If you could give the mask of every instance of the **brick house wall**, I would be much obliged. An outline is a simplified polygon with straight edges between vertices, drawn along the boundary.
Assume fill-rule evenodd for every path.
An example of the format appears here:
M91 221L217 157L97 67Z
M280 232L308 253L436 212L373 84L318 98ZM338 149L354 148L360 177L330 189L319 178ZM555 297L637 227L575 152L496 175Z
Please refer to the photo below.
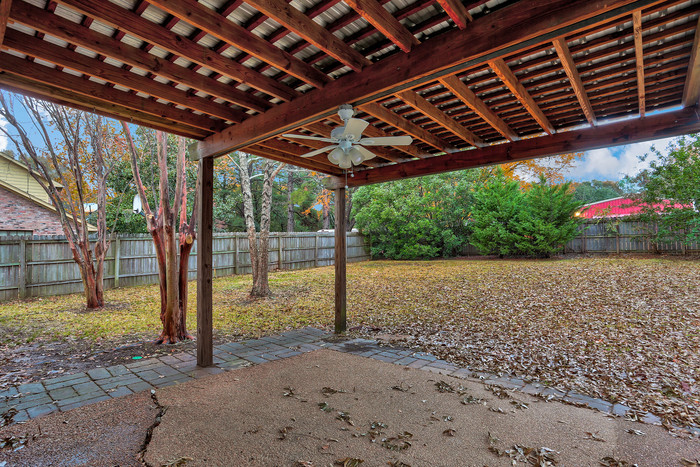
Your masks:
M61 225L60 218L58 214L12 192L0 187L0 236L3 230L8 231L33 231L33 235L64 235Z

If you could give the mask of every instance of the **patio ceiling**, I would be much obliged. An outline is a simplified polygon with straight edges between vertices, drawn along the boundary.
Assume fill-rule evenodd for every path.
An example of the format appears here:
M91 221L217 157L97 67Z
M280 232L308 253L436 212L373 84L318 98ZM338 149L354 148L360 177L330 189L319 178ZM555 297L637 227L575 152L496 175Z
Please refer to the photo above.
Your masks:
M326 137L340 122L335 113L339 104L354 103L360 116L373 123L364 133L369 136L410 134L415 140L413 146L376 148L377 157L356 168L350 186L525 158L543 156L700 131L697 104L700 93L699 0L609 0L477 1L443 0L149 0L0 0L0 87L201 140L199 158L215 157L238 149L332 175L343 173L322 154L305 160L299 156L319 146L310 141L284 139L280 134L293 131Z

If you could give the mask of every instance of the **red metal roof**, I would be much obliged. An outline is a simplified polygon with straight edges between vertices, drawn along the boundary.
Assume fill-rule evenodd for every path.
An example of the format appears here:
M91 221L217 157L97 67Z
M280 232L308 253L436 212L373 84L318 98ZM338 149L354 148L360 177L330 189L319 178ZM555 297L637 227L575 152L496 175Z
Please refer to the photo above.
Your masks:
M577 217L590 218L615 217L621 217L640 214L647 205L643 203L639 203L630 198L620 197L584 205L577 213ZM662 212L667 208L671 207L676 208L683 208L682 204L673 202L669 200L664 200L664 202L653 205L656 212Z

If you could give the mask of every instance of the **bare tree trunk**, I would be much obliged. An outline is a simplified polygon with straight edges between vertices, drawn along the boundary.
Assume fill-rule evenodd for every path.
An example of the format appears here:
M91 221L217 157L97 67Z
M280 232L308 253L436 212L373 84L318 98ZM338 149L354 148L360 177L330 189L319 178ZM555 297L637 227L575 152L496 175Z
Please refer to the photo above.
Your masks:
M352 218L352 197L357 187L353 187L345 190L347 193L346 207L345 214L345 223L347 232L351 232L354 226L355 222L354 218Z
M295 225L294 212L294 206L292 200L292 196L294 181L294 172L290 169L288 173L287 188L287 202L288 206L287 215L287 232L294 232Z

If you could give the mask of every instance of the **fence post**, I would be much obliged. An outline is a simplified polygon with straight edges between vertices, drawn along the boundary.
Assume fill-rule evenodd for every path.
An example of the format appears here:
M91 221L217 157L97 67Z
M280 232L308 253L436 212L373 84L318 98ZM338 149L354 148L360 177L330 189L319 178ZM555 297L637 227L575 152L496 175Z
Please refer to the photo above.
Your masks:
M22 299L27 297L26 282L27 272L26 249L26 239L20 239L19 248L19 276L18 293L18 297Z
M279 270L283 270L283 237L281 231L278 235L278 256Z
M584 228L583 232L582 241L582 253L584 253L584 255L587 251L587 228ZM585 226L587 227L588 225L586 222Z
M319 258L318 256L319 250L318 246L319 242L319 236L317 232L315 235L314 254L314 267L318 267L319 263Z
M234 235L234 274L238 276L239 270L239 265L238 267L239 259L238 260L239 253L238 235L236 232Z
M117 236L115 240L114 263L114 288L119 288L120 264L120 255L121 257L120 250L121 250L120 245L120 237Z
M619 256L620 252L620 226L618 223L615 227L616 231L616 252Z

